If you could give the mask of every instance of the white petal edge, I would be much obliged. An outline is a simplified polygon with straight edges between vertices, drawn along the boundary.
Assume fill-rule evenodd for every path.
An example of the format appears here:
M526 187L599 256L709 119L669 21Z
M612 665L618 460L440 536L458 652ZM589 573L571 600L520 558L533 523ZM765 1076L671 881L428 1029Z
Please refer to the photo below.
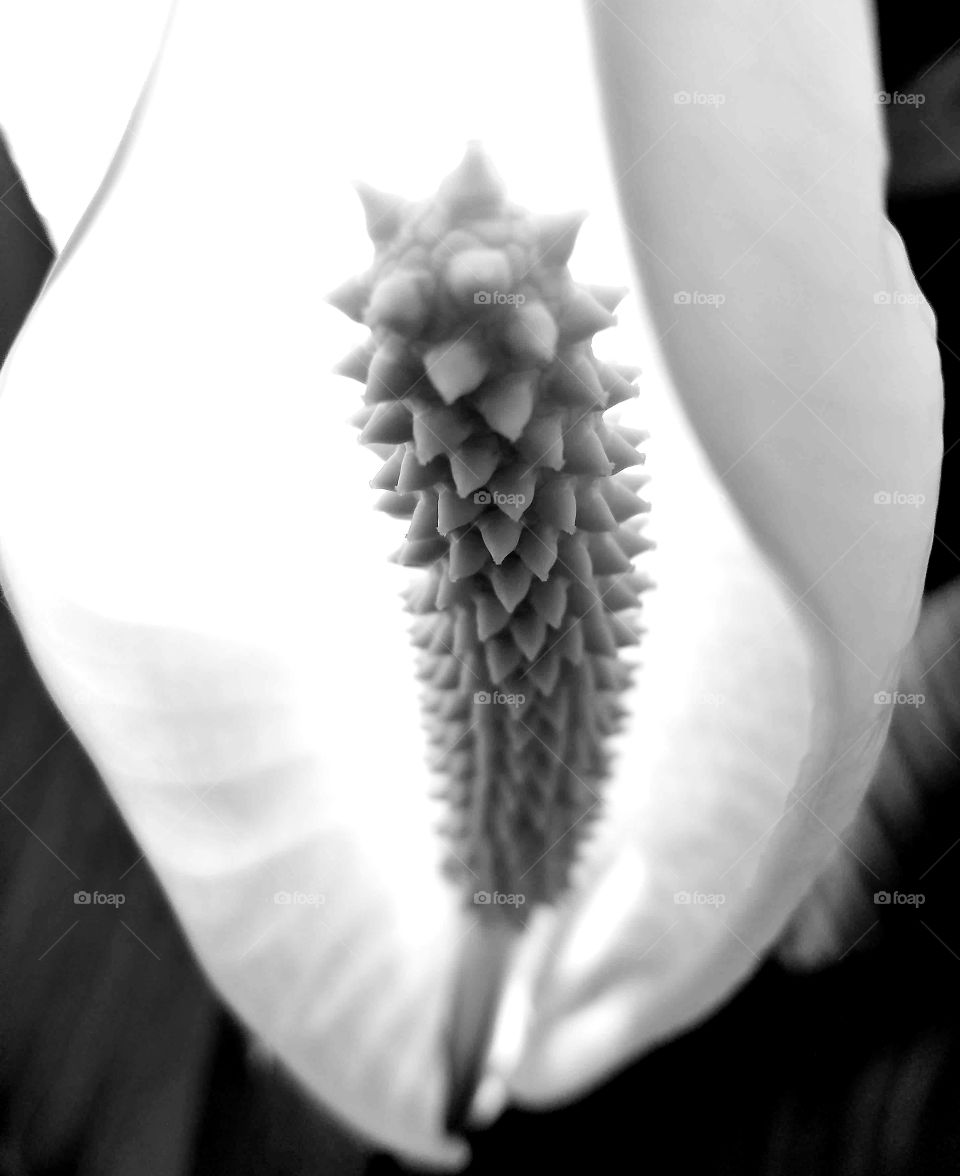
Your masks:
M57 251L65 245L97 188L111 160L158 47L171 0L139 0L135 5L119 0L40 0L29 2L5 4L0 52L0 126L33 202Z
M555 1010L540 1026L517 1085L533 1101L567 1096L710 1011L756 964L844 833L867 786L892 712L874 698L895 691L902 655L915 627L937 500L942 392L933 319L884 210L885 153L871 17L865 4L745 4L705 19L702 6L614 3L591 7L592 32L628 239L676 387L725 492L735 501L777 568L786 607L806 636L815 699L808 753L796 775L788 770L786 735L806 714L796 694L801 662L791 663L786 632L779 652L754 657L734 644L767 625L778 632L771 604L742 584L739 609L759 609L754 621L729 619L730 653L749 671L732 694L736 707L753 709L755 724L723 707L729 731L754 761L751 770L722 759L722 739L715 736L712 769L724 778L728 820L741 819L756 801L754 776L780 782L782 804L734 856L700 853L695 838L658 840L664 809L622 798L621 855L572 914L573 927L603 921L607 949L593 959L577 941L549 945L561 958L542 985L540 1000ZM617 877L634 859L655 879L676 878L678 890L722 893L723 905L704 904L699 918L653 887L646 903L617 902ZM659 777L664 785L698 766L680 741L660 756L629 748L617 777ZM711 739L691 695L688 729L699 728L707 761ZM584 1071L571 1085L559 1079L576 1055ZM716 612L737 609L736 600L720 592ZM658 678L647 658L647 685Z

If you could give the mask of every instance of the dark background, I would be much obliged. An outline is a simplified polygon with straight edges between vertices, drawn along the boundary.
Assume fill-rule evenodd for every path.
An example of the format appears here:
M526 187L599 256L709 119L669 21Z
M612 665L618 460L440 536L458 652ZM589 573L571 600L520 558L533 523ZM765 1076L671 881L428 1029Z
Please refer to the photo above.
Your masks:
M373 1156L257 1053L200 976L161 894L89 762L36 678L6 607L0 627L0 1176L348 1176L401 1171L389 1156ZM953 649L924 680L926 727L898 708L887 756L869 799L870 826L857 853L888 889L925 891L925 908L874 907L858 917L833 904L838 962L817 973L790 972L772 958L719 1015L643 1059L576 1104L544 1115L512 1111L473 1140L476 1174L527 1167L817 1176L824 1174L945 1173L960 1169L960 911L960 872L959 723L960 655ZM960 521L952 511L960 450L960 321L952 298L960 276L960 70L960 26L931 4L879 5L884 87L926 96L925 105L888 107L891 144L890 216L905 239L918 280L937 313L946 391L944 482L928 579L929 609L920 630L918 665L928 666L960 636ZM0 147L0 357L4 356L53 258L49 241L4 148ZM75 907L77 889L126 892L124 909Z

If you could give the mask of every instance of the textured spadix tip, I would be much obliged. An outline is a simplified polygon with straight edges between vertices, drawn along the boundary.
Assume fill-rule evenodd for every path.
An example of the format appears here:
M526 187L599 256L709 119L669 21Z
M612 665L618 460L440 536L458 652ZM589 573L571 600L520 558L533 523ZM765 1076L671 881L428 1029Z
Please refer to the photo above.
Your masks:
M353 418L362 442L385 459L371 486L381 493L376 507L405 522L405 539L392 557L401 566L423 569L407 597L432 764L448 802L449 876L456 878L481 924L521 927L533 906L559 898L596 809L596 797L611 764L608 743L626 716L620 701L632 678L626 654L639 638L633 617L649 581L633 569L632 560L652 546L636 525L648 507L638 496L641 433L604 418L608 409L634 395L636 369L603 363L593 354L592 337L615 323L613 312L626 293L621 287L577 285L566 267L585 214L534 216L506 202L501 181L479 145L474 143L433 200L416 204L364 188L368 227L377 244L371 271L335 292L334 305L370 326L371 338L342 361L338 371L365 382L362 410Z

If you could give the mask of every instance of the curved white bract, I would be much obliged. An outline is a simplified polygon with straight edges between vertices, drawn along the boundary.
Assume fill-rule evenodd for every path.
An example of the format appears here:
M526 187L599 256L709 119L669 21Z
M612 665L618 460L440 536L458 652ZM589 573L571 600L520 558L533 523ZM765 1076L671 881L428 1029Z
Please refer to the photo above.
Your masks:
M890 713L873 695L892 688L918 605L938 479L940 388L932 323L882 209L884 155L869 32L861 5L744 6L735 19L690 5L610 4L591 10L600 70L595 80L585 22L574 4L486 5L480 15L434 3L356 5L328 20L313 5L191 1L179 8L137 133L107 198L32 315L7 368L0 408L0 547L5 587L46 683L93 755L217 988L314 1093L375 1140L421 1157L454 1164L464 1152L442 1134L444 1016L459 942L471 923L436 869L440 858L400 591L407 574L385 562L400 537L365 486L378 464L352 442L356 386L328 372L363 329L344 323L322 296L370 256L352 179L425 196L479 137L517 201L542 211L589 208L573 263L578 281L629 281L628 248L648 294L604 340L604 356L646 365L635 419L650 431L652 578L633 714L606 806L569 901L532 929L496 1060L508 1089L537 1104L566 1098L717 1004L754 968L863 795Z
M95 192L111 160L155 56L170 7L170 0L140 0L134 5L121 0L86 0L81 5L68 0L40 0L33 4L9 4L4 9L0 59L0 126L34 203L45 222L52 243L59 251L66 243Z

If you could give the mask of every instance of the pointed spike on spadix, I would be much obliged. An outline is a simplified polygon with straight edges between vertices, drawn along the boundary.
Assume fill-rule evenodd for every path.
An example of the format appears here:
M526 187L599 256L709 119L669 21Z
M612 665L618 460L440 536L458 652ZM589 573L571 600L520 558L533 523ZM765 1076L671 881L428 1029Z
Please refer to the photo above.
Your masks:
M438 200L459 211L468 211L475 213L499 206L505 198L505 186L479 140L470 140L460 164L443 182L438 191Z
M349 279L341 284L325 296L325 301L358 323L363 321L363 315L370 297L370 285L366 275L361 275Z
M334 373L361 382L366 382L374 352L369 338L341 359L332 369Z
M616 317L584 287L575 286L561 308L560 329L566 340L575 341L589 337L616 324Z
M629 292L628 286L587 285L587 289L594 299L610 312L613 313Z
M539 249L541 260L546 263L561 266L568 262L575 246L577 237L587 215L586 210L577 210L569 213L541 215L535 218Z
M410 202L403 197L382 191L359 179L354 185L363 207L368 235L375 245L387 244L396 234L405 215L411 207Z

